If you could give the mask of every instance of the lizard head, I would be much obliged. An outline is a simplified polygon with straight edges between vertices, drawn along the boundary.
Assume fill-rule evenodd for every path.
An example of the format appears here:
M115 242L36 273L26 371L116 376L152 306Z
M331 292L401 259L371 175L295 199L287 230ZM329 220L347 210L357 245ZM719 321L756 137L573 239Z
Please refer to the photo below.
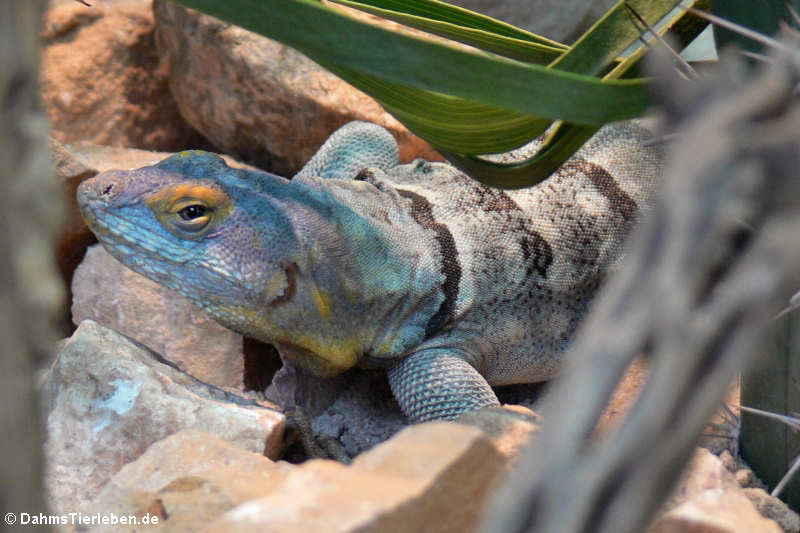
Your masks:
M265 195L256 194L253 187L283 179L266 174L257 178L262 181L254 186L253 178L257 173L230 168L217 156L199 150L176 154L154 166L128 171L108 171L84 182L78 187L77 198L84 219L106 249L126 266L188 297L222 323L239 330L254 323L253 316L266 306L284 299L292 288L292 265L289 251L295 248L290 223ZM258 231L267 226L270 231Z
M350 334L353 325L340 322L350 315L335 306L357 306L346 297L333 296L346 293L337 285L360 275L339 267L338 259L352 257L351 247L342 248L341 231L328 217L346 208L318 200L313 192L305 194L287 180L266 173L230 168L219 156L199 151L180 152L153 166L127 171L108 171L81 183L76 196L84 219L106 249L129 268L186 296L221 324L246 335L276 344L285 357L317 375L334 375L356 364L364 349L365 333ZM359 235L367 230L355 223L353 232ZM366 240L374 245L375 238L366 235Z

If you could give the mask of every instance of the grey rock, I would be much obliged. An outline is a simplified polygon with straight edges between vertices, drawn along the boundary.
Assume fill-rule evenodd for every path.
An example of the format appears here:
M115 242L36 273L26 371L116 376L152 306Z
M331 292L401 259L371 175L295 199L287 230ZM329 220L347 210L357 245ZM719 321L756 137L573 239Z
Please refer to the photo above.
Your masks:
M88 319L63 346L57 359L44 380L42 394L47 424L45 451L47 462L47 485L52 508L59 512L81 511L115 472L141 455L151 444L183 429L194 429L211 434L245 450L276 457L282 452L285 417L268 404L206 384L181 371L153 352L123 336Z
M312 429L315 435L337 439L351 458L388 439L406 426L408 422L390 392L385 372L373 371L358 371L353 377L349 385L328 408L312 418Z

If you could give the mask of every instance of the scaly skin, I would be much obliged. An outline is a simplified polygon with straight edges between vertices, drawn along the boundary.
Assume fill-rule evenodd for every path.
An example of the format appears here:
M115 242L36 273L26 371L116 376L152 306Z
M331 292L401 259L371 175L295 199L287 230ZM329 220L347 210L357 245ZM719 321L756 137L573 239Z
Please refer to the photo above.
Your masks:
M398 167L396 143L384 129L370 124L352 122L335 133L292 181L265 173L230 168L214 154L196 151L178 153L150 168L104 173L80 185L77 198L85 219L107 250L132 269L180 292L225 326L275 345L285 359L320 376L334 375L357 365L385 365L396 400L412 421L457 417L461 412L498 404L490 385L541 381L553 375L571 336L604 275L619 258L622 242L642 207L648 205L661 161L656 150L641 146L642 130L630 123L604 128L568 163L538 187L519 191L501 191L484 187L447 164L418 161Z

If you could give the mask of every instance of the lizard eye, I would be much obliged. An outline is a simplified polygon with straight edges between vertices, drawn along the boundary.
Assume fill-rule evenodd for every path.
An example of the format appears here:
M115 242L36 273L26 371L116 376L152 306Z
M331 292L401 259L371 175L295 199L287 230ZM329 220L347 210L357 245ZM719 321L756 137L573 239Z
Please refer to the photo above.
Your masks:
M211 222L214 210L206 205L194 202L180 207L180 203L176 208L181 207L174 213L178 216L173 219L174 227L184 233L184 237L198 236Z
M189 240L200 239L206 235L230 214L233 208L233 203L230 197L223 191L215 187L209 187L202 184L188 183L179 184L162 188L146 197L145 201L160 224L168 231L179 238Z
M192 204L181 209L178 213L181 219L185 221L191 221L203 217L207 213L208 209L207 207L201 204Z

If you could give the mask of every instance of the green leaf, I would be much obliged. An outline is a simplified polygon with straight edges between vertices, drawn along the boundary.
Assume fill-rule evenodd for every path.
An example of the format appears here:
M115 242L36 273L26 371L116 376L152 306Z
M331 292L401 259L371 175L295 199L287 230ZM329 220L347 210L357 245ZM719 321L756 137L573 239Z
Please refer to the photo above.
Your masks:
M402 24L491 52L518 60L540 64L547 64L559 57L568 48L560 43L555 42L495 20L442 2L420 1L399 2L388 0L357 1L353 0L330 0L336 3L359 9Z
M586 137L604 123L639 116L648 103L644 79L618 79L635 61L620 62L617 58L643 31L621 1L572 47L552 60L560 45L501 22L434 0L334 0L484 49L478 50L442 40L416 35L364 20L315 0L232 0L224 3L207 0L175 0L181 4L201 10L292 46L377 99L409 128L486 181L502 186L504 173L515 187L526 173L533 181L568 158ZM470 155L511 150L529 141L546 130L553 120L565 121L552 130L541 151L529 161L510 166L494 165ZM668 12L679 0L628 0L628 4L653 25ZM531 61L550 61L549 67L511 58L525 57ZM604 81L593 76L606 73ZM638 60L642 49L632 55Z
M449 161L469 175L487 185L500 188L520 188L534 185L545 179L562 164L587 140L597 131L597 127L572 125L561 122L555 125L544 140L537 153L525 161L513 163L498 163L464 153L460 154L449 152L444 154ZM673 37L684 46L693 40L706 27L697 17L687 16L680 12L673 14L669 20L663 21L661 32L671 29ZM605 79L621 77L635 67L647 51L646 47L640 47L605 75ZM574 53L581 54L597 40L585 35L573 48ZM610 12L589 31L603 31L597 27L612 19ZM702 8L707 7L709 0L699 0L695 5ZM575 66L578 62L573 60L571 64Z
M399 15L406 15L449 23L460 27L476 29L499 35L532 42L554 47L564 50L568 47L560 43L479 13L475 12L438 0L330 0L345 5L351 5L359 9L368 11L374 9L397 13Z
M520 163L510 164L495 163L472 156L447 152L443 153L448 160L464 172L486 185L504 189L515 189L532 186L546 179L586 142L600 128L592 126L579 126L558 124L534 156Z
M496 153L511 150L528 142L545 131L553 121L481 103L466 100L451 96L418 89L390 82L337 66L322 64L326 68L375 98L393 115L413 132L441 150L468 153Z
M482 103L542 118L567 120L575 123L596 125L637 116L645 109L648 100L644 80L623 80L605 81L451 45L370 24L313 0L231 0L227 2L208 0L177 0L180 4L195 8L293 46L322 65L335 65L386 81ZM653 0L653 4L670 4L678 0Z

